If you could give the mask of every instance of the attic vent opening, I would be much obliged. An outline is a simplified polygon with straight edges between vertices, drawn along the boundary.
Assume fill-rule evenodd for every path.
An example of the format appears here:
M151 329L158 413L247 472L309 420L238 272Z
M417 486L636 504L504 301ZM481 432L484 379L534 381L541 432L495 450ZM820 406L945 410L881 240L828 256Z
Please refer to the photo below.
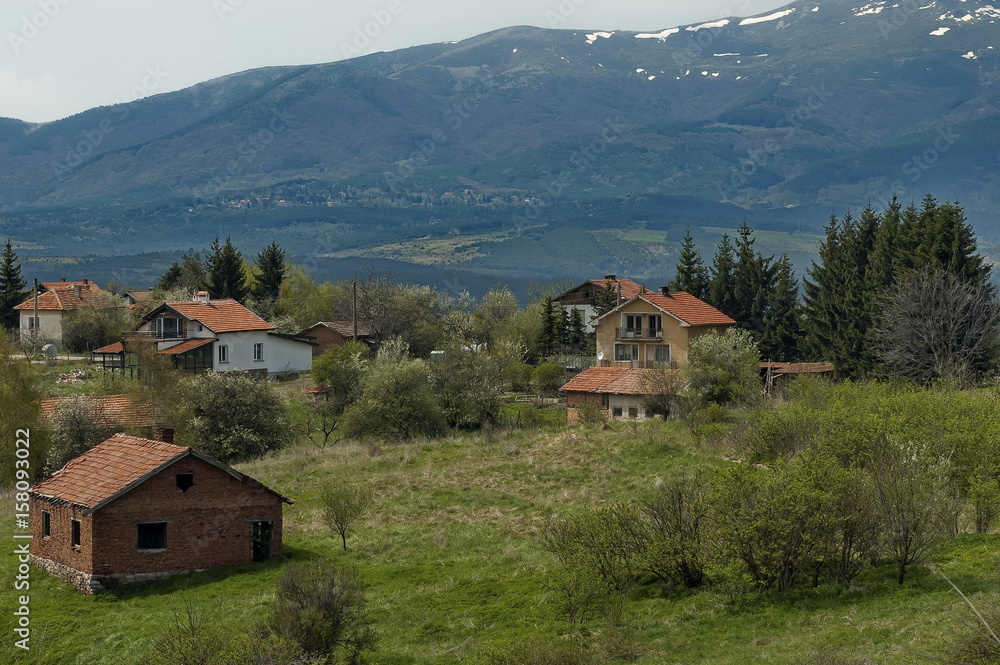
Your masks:
M183 492L185 492L193 486L194 480L194 472L187 472L185 473L180 473L176 475L176 483L178 488Z

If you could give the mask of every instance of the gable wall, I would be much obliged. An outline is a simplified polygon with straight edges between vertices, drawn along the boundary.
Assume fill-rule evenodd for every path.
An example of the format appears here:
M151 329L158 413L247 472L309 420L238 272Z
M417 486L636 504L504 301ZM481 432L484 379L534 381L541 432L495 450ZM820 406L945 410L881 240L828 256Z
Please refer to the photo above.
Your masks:
M189 456L175 463L127 494L98 510L93 516L93 574L97 577L175 572L252 562L251 520L273 520L274 528L273 555L281 553L281 500L252 481L239 481L223 471L201 460ZM145 552L137 550L137 522L167 521L165 551ZM194 471L194 485L184 493L177 487L176 473Z
M347 339L337 332L323 325L318 325L306 331L303 336L315 338L314 341L319 345L312 348L312 356L316 356L320 355L333 345L343 345Z

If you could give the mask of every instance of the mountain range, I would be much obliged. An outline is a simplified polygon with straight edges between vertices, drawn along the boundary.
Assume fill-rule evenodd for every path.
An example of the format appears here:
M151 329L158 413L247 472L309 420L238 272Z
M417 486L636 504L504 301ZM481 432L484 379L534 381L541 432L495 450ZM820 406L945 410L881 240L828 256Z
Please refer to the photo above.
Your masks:
M617 269L635 275L663 273L683 229L691 226L704 244L746 219L760 230L775 232L774 251L789 251L803 267L828 216L886 202L891 194L918 201L925 192L961 202L988 247L1000 233L1000 10L982 1L937 0L858 3L824 0L794 3L764 16L726 19L641 33L512 27L455 43L425 45L328 64L252 70L126 104L98 108L41 125L0 119L0 232L17 240L23 256L41 265L86 254L127 257L143 252L164 253L154 268L182 249L204 247L215 235L230 235L250 248L277 237L296 257L329 274L371 260L460 271L489 278L567 276Z

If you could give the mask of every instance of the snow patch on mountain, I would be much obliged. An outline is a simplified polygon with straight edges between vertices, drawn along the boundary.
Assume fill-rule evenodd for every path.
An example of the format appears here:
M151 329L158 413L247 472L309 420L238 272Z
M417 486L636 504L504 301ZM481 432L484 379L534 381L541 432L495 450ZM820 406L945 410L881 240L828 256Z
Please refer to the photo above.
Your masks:
M685 29L688 31L698 31L704 29L713 29L725 27L730 23L730 19L721 19L721 20L688 27Z
M666 29L658 33L640 33L635 35L635 38L640 39L649 39L656 38L654 39L664 40L671 35L679 32L681 28L676 27L672 28Z
M586 34L587 44L592 44L596 42L600 38L610 39L615 33L613 32L608 32L600 31L602 32L597 32Z
M942 36L951 29L948 27L941 27L929 33L932 36Z
M769 15L761 17L755 17L743 19L738 25L743 26L772 21L782 18L794 12L796 9L789 9L787 10L779 11Z

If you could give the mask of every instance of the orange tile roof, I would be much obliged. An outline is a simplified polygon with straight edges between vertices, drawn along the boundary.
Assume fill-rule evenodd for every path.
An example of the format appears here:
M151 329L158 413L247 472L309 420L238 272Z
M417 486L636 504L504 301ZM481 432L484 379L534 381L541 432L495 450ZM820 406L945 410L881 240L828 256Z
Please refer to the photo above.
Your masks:
M88 509L84 514L88 514L137 486L168 465L188 455L193 455L225 471L238 480L248 479L290 504L294 502L210 457L193 449L153 440L121 434L116 434L68 463L51 477L35 485L30 493L35 496L73 503Z
M624 278L618 278L614 280L598 279L587 280L591 283L602 288L606 288L609 280L613 288L620 286L621 296L626 299L630 299L644 292L643 286L631 280Z
M98 354L116 354L124 352L124 346L123 342L116 342L94 350L91 353Z
M66 281L64 277L62 280L51 282L41 282L40 284L47 290L52 290L58 288L63 288L68 286L81 285L92 285L96 286L91 280L70 281Z
M51 477L34 486L31 493L76 504L87 508L91 508L116 495L154 471L185 454L189 449L167 443L121 434L116 434L68 463Z
M190 320L196 320L216 334L228 332L247 331L265 331L274 330L272 326L235 300L231 299L224 299L205 302L192 301L168 303L166 305Z
M214 342L219 340L216 338L190 338L175 345L159 351L160 354L167 355L178 355Z
M655 293L647 293L639 296L648 302L688 324L693 326L710 325L732 325L736 323L733 319L707 303L685 292L677 292L666 295Z
M119 395L64 397L54 397L41 400L41 406L42 416L47 419L52 417L61 405L69 400L80 400L95 411L102 424L118 427L154 427L162 416L162 412L151 402L144 400L132 395L123 394Z
M38 295L38 310L43 311L63 311L89 305L99 304L99 295L103 292L97 285L91 282L86 283L54 282L55 287ZM34 307L34 298L32 297L13 308L22 311L31 311ZM80 285L80 298L76 294L76 289L74 285Z
M649 392L645 385L651 375L655 370L636 368L614 367L589 367L560 388L561 391L570 392L603 393L625 395L643 395ZM674 370L663 370L672 372L680 380L680 375Z

